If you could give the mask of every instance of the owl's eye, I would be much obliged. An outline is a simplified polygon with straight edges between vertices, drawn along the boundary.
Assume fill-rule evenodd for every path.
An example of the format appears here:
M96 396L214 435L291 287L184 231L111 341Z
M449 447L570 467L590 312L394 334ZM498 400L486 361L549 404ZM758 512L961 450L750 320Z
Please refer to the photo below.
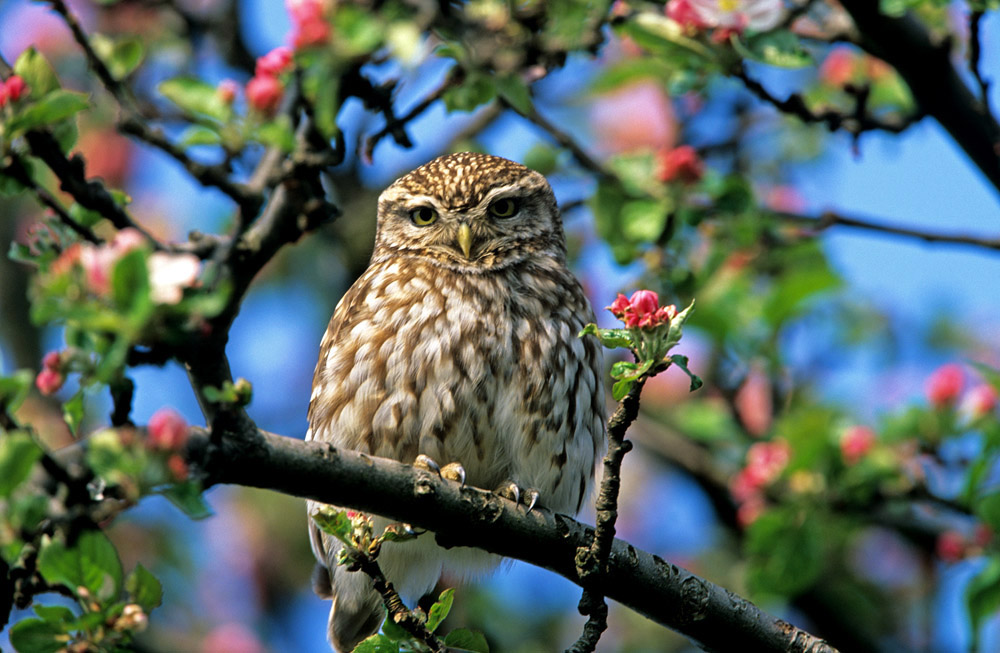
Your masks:
M511 198L500 198L489 205L488 210L493 216L500 218L508 218L514 216L518 211L519 207L517 202Z
M437 212L433 208L425 206L421 206L410 211L410 218L413 223L418 226L427 226L432 224L437 220L438 216Z

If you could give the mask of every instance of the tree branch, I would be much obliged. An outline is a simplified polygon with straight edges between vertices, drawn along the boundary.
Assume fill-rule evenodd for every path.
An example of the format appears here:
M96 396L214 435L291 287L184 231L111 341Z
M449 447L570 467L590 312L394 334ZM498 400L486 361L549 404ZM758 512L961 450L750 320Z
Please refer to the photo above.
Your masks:
M331 504L354 507L434 531L441 546L471 546L525 561L557 573L578 584L583 583L573 559L578 548L591 546L594 530L570 518L537 508L526 515L523 508L492 493L451 482L399 462L374 457L354 451L338 450L323 442L305 442L259 431L216 433L211 443L204 434L192 442L189 454L193 462L206 461L209 483L229 483L263 488ZM745 599L616 538L610 551L608 573L616 582L605 587L608 596L638 612L697 641L710 650L727 651L738 641L743 651L834 653L835 648L794 626L769 615ZM220 449L209 457L210 448Z
M959 75L950 59L950 42L934 43L926 28L916 19L909 15L898 18L881 13L878 2L867 0L842 0L842 4L851 16L861 35L861 44L868 52L892 65L905 80L922 112L934 117L949 133L996 189L1000 193L1000 124L986 112Z

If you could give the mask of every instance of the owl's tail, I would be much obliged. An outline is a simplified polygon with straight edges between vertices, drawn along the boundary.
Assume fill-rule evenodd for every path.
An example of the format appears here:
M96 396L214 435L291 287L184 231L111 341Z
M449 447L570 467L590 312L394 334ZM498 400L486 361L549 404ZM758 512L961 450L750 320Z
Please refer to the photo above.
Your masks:
M334 565L332 572L326 564L317 563L314 569L312 580L314 591L322 598L333 599L328 624L328 639L339 653L350 653L358 643L377 632L384 618L384 612L381 599L371 586L371 579L362 572L348 572L344 566Z

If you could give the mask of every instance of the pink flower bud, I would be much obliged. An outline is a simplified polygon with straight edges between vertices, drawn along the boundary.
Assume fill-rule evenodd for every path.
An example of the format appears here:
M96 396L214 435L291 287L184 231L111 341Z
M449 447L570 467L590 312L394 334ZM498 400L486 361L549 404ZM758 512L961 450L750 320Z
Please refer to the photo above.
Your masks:
M322 0L288 0L287 4L293 24L292 43L296 49L300 49L324 44L329 40L331 33L330 26L325 17L326 5Z
M292 68L293 54L291 49L285 46L281 46L256 59L255 74L256 77L276 77Z
M700 180L704 174L704 164L693 147L687 145L683 145L673 149L661 151L658 156L659 170L658 176L661 181L665 182L679 181L686 184L694 183Z
M937 408L941 408L953 404L961 393L964 386L964 376L961 367L956 364L948 364L940 367L928 378L925 388L927 397L931 404Z
M757 495L740 504L737 510L737 520L741 527L747 528L763 514L766 508L766 503L762 496Z
M35 379L35 383L40 392L44 395L48 396L53 394L61 388L66 378L58 371L52 368L47 367L39 372Z
M60 368L62 363L61 354L59 351L49 351L43 358L42 363L44 368L58 371Z
M681 25L690 35L709 27L695 7L692 4L691 0L669 0L665 7L665 13L667 17Z
M829 53L821 65L819 72L820 79L825 83L832 86L843 86L853 79L857 57L852 51L846 48L836 48Z
M745 469L751 480L761 486L766 485L777 479L784 470L790 459L791 450L787 442L781 439L768 442L759 442L750 446L747 453L747 463Z
M247 84L245 90L248 102L252 108L264 114L274 114L283 96L283 87L280 81L272 76L254 76Z
M148 444L151 448L163 450L178 451L183 448L186 443L188 435L188 426L185 419L181 415L171 408L160 408L151 418L148 425Z
M0 108L2 108L7 104L8 100L8 94L4 84L0 82Z
M232 105L238 93L239 86L238 86L237 82L231 79L225 79L219 83L216 90L216 94L223 103L227 105Z
M840 441L840 449L845 462L849 465L853 465L860 461L871 449L874 445L876 441L876 434L871 428L863 426L853 426L845 431Z
M963 559L967 552L967 543L964 537L960 533L950 530L941 533L938 537L936 543L936 554L945 562L952 563L957 562Z
M14 75L9 77L4 84L4 88L6 95L11 102L16 102L24 95L27 93L28 89L23 79L19 75Z
M649 290L638 290L632 294L629 301L634 311L640 315L655 314L659 306L657 293Z
M998 396L996 391L992 386L985 384L980 384L970 390L967 395L962 405L967 407L972 417L977 419L983 417L993 414L997 408Z
M612 305L606 307L612 314L621 319L624 315L631 307L629 300L624 294L619 293Z

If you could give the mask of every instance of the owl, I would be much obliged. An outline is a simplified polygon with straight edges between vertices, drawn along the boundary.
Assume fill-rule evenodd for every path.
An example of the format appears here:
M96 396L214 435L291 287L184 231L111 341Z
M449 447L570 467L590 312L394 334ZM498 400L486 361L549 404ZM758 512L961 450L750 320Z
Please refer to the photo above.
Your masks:
M478 153L457 153L437 158L395 181L379 197L375 245L369 267L340 300L322 340L309 407L307 438L407 463L460 464L467 484L529 498L558 513L577 514L589 492L596 460L604 447L604 404L601 349L594 338L579 339L578 331L595 317L582 288L567 267L564 235L555 196L543 175L510 160ZM379 629L385 612L368 576L336 564L339 543L310 524L310 539L318 563L313 581L317 594L333 600L327 629L334 649L345 652ZM499 561L497 556L462 546L444 551L427 533L414 541L384 544L378 560L386 576L403 597L413 601L432 590L443 573L459 580L490 571ZM376 534L390 522L375 515Z

